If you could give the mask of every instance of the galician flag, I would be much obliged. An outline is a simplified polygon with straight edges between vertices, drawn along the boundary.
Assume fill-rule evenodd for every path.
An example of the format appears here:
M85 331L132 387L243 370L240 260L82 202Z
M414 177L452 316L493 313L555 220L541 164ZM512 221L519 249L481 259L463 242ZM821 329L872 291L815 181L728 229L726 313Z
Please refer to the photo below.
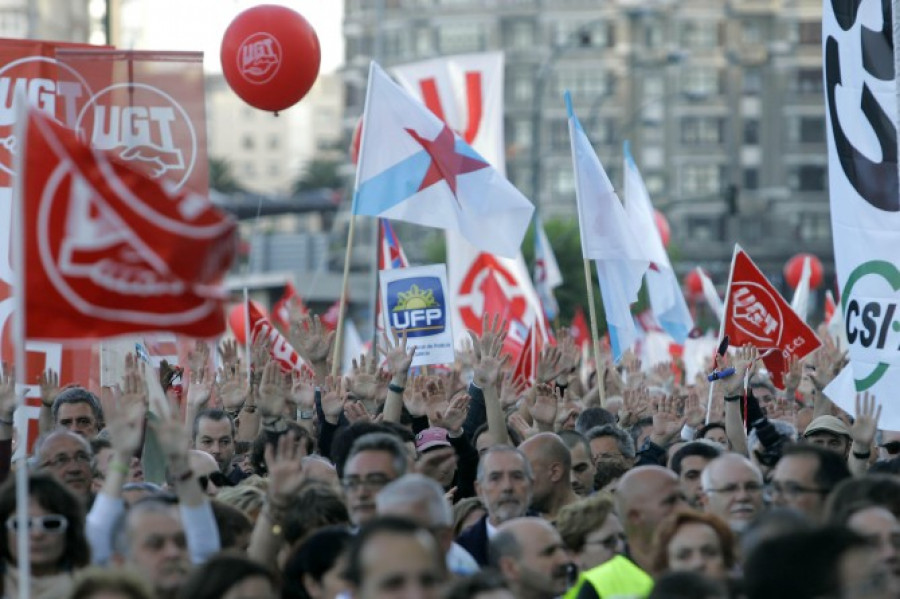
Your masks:
M559 306L554 295L554 289L563 283L563 278L551 245L542 224L541 220L536 218L535 243L535 258L534 281L536 291L541 301L547 319L552 320L556 318L559 312Z
M566 91L565 98L569 119L569 128L573 158L583 258L595 260L614 360L618 362L625 351L632 346L637 337L630 306L637 298L644 274L650 264L650 260L641 244L628 216L573 110L570 94Z
M374 61L370 69L353 209L353 213L394 219L458 232L471 243L482 250L507 257L516 257L535 208L521 193L425 106L392 81Z
M665 332L669 334L676 343L683 345L694 323L685 301L679 282L675 274L655 223L652 203L642 177L630 151L629 142L624 143L624 182L625 210L639 234L638 239L651 262L645 278L652 311L658 322Z

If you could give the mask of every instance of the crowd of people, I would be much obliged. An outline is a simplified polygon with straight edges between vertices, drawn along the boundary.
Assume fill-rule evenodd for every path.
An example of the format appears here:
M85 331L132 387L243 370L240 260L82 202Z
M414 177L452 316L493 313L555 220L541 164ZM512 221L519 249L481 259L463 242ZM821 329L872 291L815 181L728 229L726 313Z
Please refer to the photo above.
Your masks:
M708 369L733 367L737 372L711 386L704 376L688 382L678 361L644 368L633 355L589 369L565 330L539 353L532 382L516 379L504 348L506 323L490 317L448 368L410 368L416 349L403 338L384 334L376 355L361 356L345 376L330 375L334 337L315 316L297 316L287 337L306 362L303 372L285 373L261 338L246 356L229 340L218 346L218 372L212 372L209 346L199 342L188 360L183 398L177 389L182 370L163 362L158 372L133 355L124 357L124 376L107 400L78 385L60 386L56 372L41 375L41 433L28 460L14 461L15 376L6 366L0 382L0 517L8 532L0 547L3 597L19 596L15 469L28 468L29 587L34 598L107 599L389 598L570 599L629 597L712 599L888 598L900 596L900 434L879 430L876 399L861 395L854 419L834 406L822 392L846 358L825 333L822 347L807 360L786 362L783 389L776 389L752 345L732 350Z

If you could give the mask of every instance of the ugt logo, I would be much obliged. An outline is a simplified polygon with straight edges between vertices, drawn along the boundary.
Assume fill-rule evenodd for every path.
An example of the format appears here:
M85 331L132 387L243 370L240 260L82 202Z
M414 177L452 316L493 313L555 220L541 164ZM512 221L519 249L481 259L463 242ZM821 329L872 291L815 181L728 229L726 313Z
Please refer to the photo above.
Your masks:
M246 38L241 44L237 53L237 67L243 78L252 84L263 84L271 80L279 70L282 60L282 47L276 38L267 32L257 32Z
M115 153L122 160L128 162L155 179L165 177L175 182L176 189L184 185L193 171L197 155L197 135L190 118L184 108L168 94L150 85L139 83L110 85L91 97L78 116L76 128L82 139L98 149ZM130 100L123 104L123 98Z
M760 284L748 281L734 282L730 305L735 326L741 331L756 341L769 346L779 346L782 334L782 315L777 300Z
M441 282L438 277L416 277L387 283L387 297L391 328L398 333L405 332L408 337L421 337L443 333L446 327L446 311Z

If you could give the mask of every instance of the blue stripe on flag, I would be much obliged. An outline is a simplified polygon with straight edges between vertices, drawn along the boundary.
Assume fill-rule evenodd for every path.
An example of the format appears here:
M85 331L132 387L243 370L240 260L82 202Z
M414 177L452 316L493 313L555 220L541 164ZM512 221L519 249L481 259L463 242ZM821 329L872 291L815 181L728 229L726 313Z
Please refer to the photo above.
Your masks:
M432 160L430 155L423 150L361 183L354 196L352 213L374 216L378 216L417 193Z

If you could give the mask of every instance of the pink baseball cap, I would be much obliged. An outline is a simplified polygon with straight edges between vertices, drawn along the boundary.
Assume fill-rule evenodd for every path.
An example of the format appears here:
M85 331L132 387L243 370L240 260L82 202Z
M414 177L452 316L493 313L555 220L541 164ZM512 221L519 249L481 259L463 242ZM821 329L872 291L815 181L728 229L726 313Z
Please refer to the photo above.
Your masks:
M448 431L440 427L430 427L419 432L415 438L416 449L420 453L436 447L451 447L451 443L448 440Z

